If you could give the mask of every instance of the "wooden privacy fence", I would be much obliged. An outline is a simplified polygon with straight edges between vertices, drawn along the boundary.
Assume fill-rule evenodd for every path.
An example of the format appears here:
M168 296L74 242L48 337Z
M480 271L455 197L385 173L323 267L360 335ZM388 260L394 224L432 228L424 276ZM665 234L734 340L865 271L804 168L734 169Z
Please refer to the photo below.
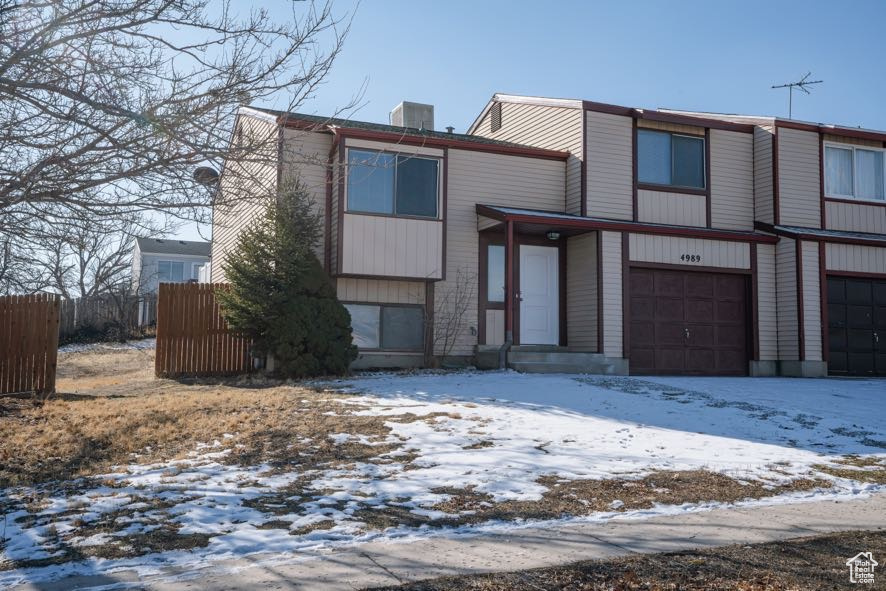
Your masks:
M250 372L252 364L250 353L251 341L233 332L222 317L214 295L215 290L228 288L227 284L160 283L157 310L157 329L155 374L160 377L226 375Z
M35 392L43 394L54 392L59 331L59 299L58 295L38 294L37 295L0 297L0 394L23 392Z

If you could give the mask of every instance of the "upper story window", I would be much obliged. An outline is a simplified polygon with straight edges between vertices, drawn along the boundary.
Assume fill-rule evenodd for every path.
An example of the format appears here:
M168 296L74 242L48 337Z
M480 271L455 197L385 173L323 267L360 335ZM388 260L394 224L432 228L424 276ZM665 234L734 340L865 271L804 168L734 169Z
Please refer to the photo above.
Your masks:
M883 201L886 197L886 185L884 179L884 150L872 148L832 144L825 146L825 188L826 196L864 200L872 200Z
M705 151L704 138L655 130L639 129L637 133L637 150L638 182L643 183L697 189L705 189Z
M348 156L347 210L351 212L434 218L438 217L439 185L439 159L397 154L373 150L349 149Z
M158 261L158 269L157 273L159 282L180 282L184 281L184 262L168 261Z

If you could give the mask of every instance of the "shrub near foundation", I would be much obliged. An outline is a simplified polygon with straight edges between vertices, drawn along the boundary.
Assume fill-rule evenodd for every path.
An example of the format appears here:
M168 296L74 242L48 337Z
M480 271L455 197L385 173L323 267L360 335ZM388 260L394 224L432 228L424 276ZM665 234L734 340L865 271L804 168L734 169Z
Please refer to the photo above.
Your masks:
M216 295L228 324L252 338L258 355L273 355L276 371L284 377L300 378L312 376L345 374L357 354L356 347L352 344L350 314L338 300L335 288L313 251L320 238L321 221L304 187L297 183L282 191L276 200L270 200L263 216L240 235L235 249L225 259L223 267L231 285L230 290L219 290Z

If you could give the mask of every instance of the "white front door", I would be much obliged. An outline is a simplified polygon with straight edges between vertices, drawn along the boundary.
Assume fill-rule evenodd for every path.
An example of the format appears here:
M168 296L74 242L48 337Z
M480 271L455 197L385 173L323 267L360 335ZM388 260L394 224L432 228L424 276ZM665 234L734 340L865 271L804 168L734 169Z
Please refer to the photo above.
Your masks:
M520 344L559 344L559 249L555 247L521 245L519 273L520 279Z

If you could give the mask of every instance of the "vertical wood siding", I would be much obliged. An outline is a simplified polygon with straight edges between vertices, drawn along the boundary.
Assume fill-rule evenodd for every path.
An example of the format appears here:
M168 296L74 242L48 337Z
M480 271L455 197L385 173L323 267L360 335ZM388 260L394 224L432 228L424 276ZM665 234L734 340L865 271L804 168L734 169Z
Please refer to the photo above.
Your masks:
M296 181L300 182L309 193L316 212L324 219L326 214L327 182L326 174L329 151L332 145L333 135L325 133L307 132L289 129L285 129L282 157L282 179L284 187ZM320 241L315 251L320 261L324 261L325 253L325 225L323 223Z
M818 242L805 241L801 243L802 252L803 298L803 316L805 355L805 360L818 361L822 360L822 344L821 303L819 256Z
M561 210L565 188L565 163L561 161L451 149L449 155L446 280L436 283L435 297L438 304L446 291L453 288L460 274L469 277L475 289L478 281L479 263L478 259L479 237L477 230L478 217L475 209L476 203L540 209L555 211ZM460 336L452 355L471 355L478 337L465 330ZM476 296L466 312L466 326L478 327Z
M622 240L621 233L615 232L602 232L602 253L603 295L603 353L609 357L623 358L623 281Z
M623 116L588 111L586 115L587 121L586 137L587 205L587 216L627 220L633 220L633 177L632 118Z
M43 394L54 393L55 386L60 315L60 297L54 294L35 294L28 295L0 297L0 394L31 392Z
M786 128L778 128L779 192L780 224L816 228L821 227L820 212L820 199L819 138L817 133Z
M239 235L257 216L261 215L267 201L276 192L277 178L277 162L274 156L277 152L277 127L275 123L242 114L237 118L237 123L250 145L255 144L260 145L267 156L260 161L243 164L232 162L226 163L219 182L220 199L218 204L213 210L213 230L211 254L211 282L222 282L226 280L223 268L224 259L227 253L233 249Z
M794 241L789 239L781 238L776 246L776 271L778 338L778 351L780 360L799 360L798 340L799 336L798 327L796 269L796 254Z
M756 248L757 254L757 294L759 354L761 360L778 360L778 340L776 284L775 261L775 245L763 244L758 244Z
M749 231L753 230L754 214L754 143L752 134L717 130L710 131L711 177L711 227Z
M828 201L825 206L826 210L826 223L828 229L872 233L886 234L886 207L873 205L856 204Z
M565 170L567 176L565 203L561 206L566 212L580 214L581 185L582 131L581 127L582 117L582 109L502 102L502 127L495 132L491 132L490 119L490 110L479 124L474 134L494 139L508 141L535 147L571 152Z
M638 221L643 222L688 226L706 227L706 197L702 195L697 195L640 189L637 196L638 204Z
M569 346L592 350L597 350L597 310L598 304L597 285L597 232L571 237L567 241L566 299L567 303L567 342Z
M696 254L701 256L701 261L694 263L700 266L745 269L750 269L750 247L747 243L644 234L630 234L629 239L629 253L631 261L672 264L685 264L690 271L693 263L687 264L679 258L683 254Z
M638 128L643 128L660 130L674 133L696 135L705 135L705 127L701 126L697 126L654 121L645 119L638 119L637 124Z
M342 260L340 264L340 273L346 274L437 279L442 278L443 221L425 220L353 214L345 214L343 220Z
M405 304L425 304L425 283L416 281L403 281L354 278L338 278L336 281L337 295L340 300L352 302Z
M486 310L486 345L503 345L505 338L505 326L504 328L505 315L504 310Z
M886 275L886 248L870 246L846 244L837 244L827 243L826 248L826 266L828 271L839 271L881 274Z
M773 160L773 132L770 126L755 126L753 135L754 149L753 169L754 181L754 205L755 219L770 224L774 223Z

